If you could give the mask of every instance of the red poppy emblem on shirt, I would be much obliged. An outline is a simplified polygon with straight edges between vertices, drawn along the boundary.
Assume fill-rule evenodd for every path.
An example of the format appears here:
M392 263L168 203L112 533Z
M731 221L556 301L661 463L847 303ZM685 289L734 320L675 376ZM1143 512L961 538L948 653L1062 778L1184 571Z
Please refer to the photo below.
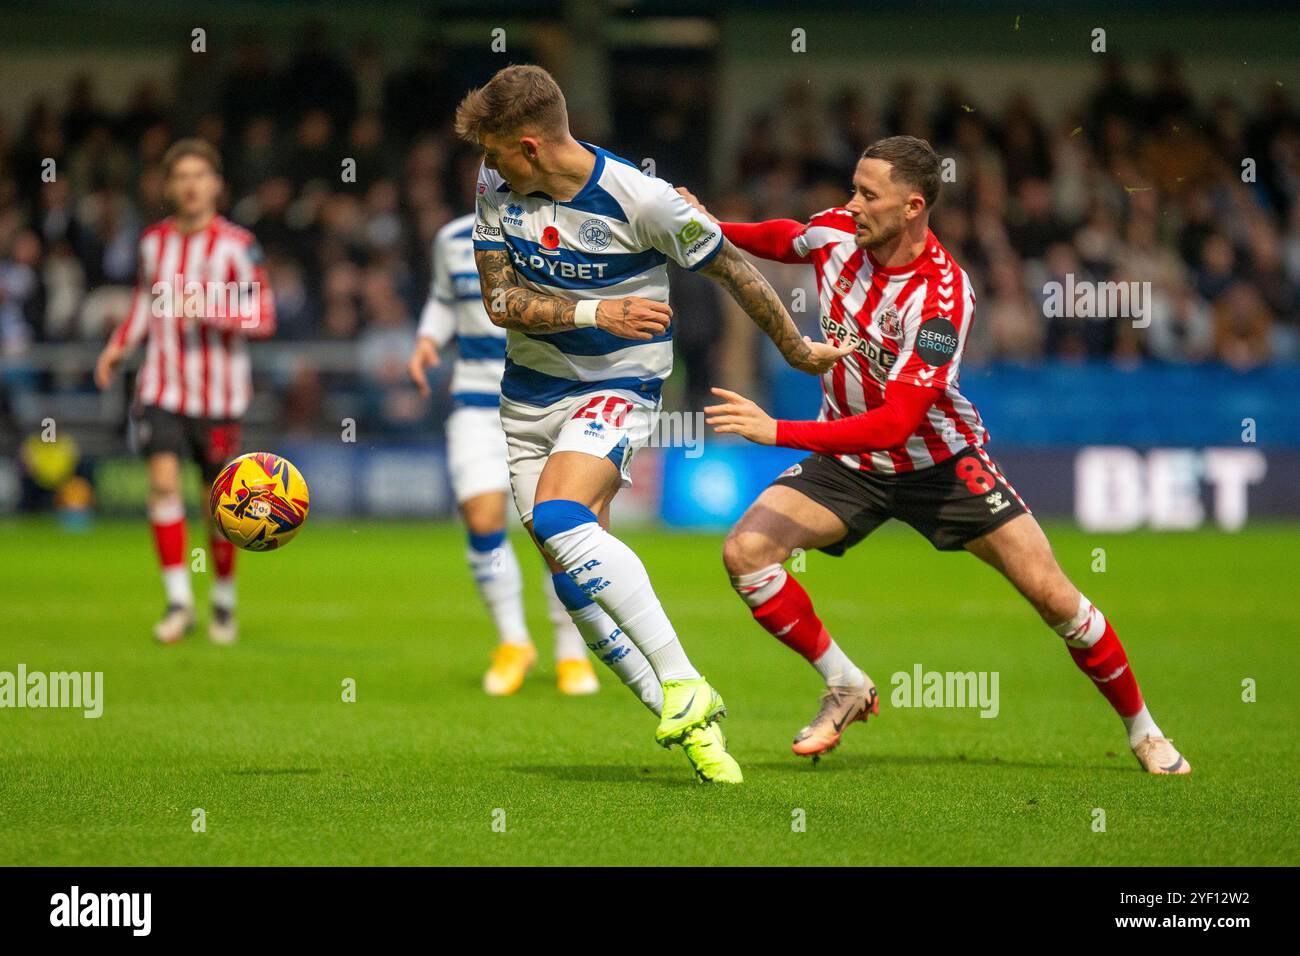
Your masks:
M541 241L544 248L549 249L555 249L560 245L560 240L558 230L555 226L547 226L542 233Z

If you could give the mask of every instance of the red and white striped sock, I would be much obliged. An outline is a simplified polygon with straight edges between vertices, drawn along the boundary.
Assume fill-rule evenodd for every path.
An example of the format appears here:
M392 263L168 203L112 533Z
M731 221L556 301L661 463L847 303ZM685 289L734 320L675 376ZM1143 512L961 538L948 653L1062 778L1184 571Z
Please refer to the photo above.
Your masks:
M733 587L750 608L755 620L779 640L808 660L821 675L828 686L862 687L866 678L834 641L816 614L810 598L802 586L779 565L775 564L756 572L731 577Z
M236 600L234 568L235 564L235 546L228 540L216 533L211 533L209 540L213 561L214 578L209 594L212 606L234 611Z
M1055 626L1054 630L1064 638L1069 652L1079 669L1089 676L1125 723L1132 744L1148 735L1163 736L1150 716L1124 650L1114 630L1103 614L1085 597L1080 594L1080 604L1075 616L1065 623Z
M186 552L186 532L184 506L180 494L150 500L148 510L161 570L162 578L168 604L193 607L193 598L189 568L185 562Z

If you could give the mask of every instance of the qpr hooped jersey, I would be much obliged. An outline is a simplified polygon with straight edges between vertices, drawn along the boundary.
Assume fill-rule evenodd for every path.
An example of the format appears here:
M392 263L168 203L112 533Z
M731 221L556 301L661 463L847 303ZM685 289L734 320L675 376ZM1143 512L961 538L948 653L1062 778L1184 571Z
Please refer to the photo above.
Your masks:
M856 349L822 376L823 400L819 420L838 420L882 406L885 383L890 380L944 390L917 431L900 446L886 450L836 456L848 467L885 473L903 473L933 466L970 447L982 446L988 435L973 404L958 389L958 368L974 314L975 300L968 277L930 231L923 253L911 263L893 268L880 267L868 251L856 247L855 223L849 211L837 207L815 215L794 243L795 252L812 260L819 290L821 331L828 341L851 341Z
M588 183L569 201L556 201L542 194L519 195L495 172L482 166L478 183L474 249L508 251L516 273L527 288L576 301L638 296L664 303L668 301L667 259L689 269L699 269L711 260L723 243L721 229L697 212L664 180L643 174L637 166L598 147L582 143L596 158ZM628 390L651 402L658 402L662 384L673 368L672 324L665 333L650 340L626 339L593 327L543 334L509 330L501 395L512 401L544 407L574 395L610 388Z
M466 214L445 225L436 235L432 247L432 278L430 294L422 312L418 334L433 339L440 350L454 339L459 350L452 370L451 391L456 406L498 407L506 353L506 331L492 323L483 305L473 247L474 214Z

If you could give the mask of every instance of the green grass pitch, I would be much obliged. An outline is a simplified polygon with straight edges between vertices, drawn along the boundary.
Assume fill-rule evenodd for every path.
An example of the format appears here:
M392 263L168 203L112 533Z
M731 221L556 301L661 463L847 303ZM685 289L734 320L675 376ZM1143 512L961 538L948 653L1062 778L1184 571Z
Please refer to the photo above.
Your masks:
M1300 613L1294 599L1297 527L1261 525L1239 533L1098 536L1049 527L1062 565L1114 621L1156 718L1196 767L1190 778L1141 775L1109 707L1010 587L970 556L940 554L903 526L888 526L842 560L812 553L801 576L833 634L883 688L882 713L815 768L790 754L789 740L814 710L820 686L812 669L755 626L730 590L719 561L721 535L628 532L692 657L728 701L727 734L748 779L737 790L697 786L681 754L656 747L650 715L603 672L600 695L563 699L554 687L538 560L516 539L530 589L526 599L543 662L518 696L488 700L478 687L493 639L463 561L463 536L455 525L314 522L283 553L241 555L241 642L231 649L211 646L201 630L178 647L155 647L148 633L162 602L145 525L107 522L79 535L42 521L0 522L0 669L104 671L104 714L96 721L71 710L0 710L0 864L1063 864L1300 864L1296 805ZM998 671L1001 713L987 720L971 709L898 709L889 704L891 675L920 665L938 671ZM1094 548L1105 548L1105 573L1091 571ZM356 681L356 702L341 700L346 678ZM1256 681L1256 702L1242 701L1246 678ZM206 832L191 827L196 807L206 814Z

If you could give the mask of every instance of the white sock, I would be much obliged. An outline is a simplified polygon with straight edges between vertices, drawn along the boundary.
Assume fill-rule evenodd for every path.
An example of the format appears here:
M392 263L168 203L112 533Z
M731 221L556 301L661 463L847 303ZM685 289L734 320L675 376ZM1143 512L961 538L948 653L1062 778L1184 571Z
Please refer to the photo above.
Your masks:
M189 608L193 607L194 602L192 590L190 570L187 565L181 564L173 567L163 568L161 573L168 606L177 605Z
M660 681L694 679L700 676L691 664L653 589L643 564L631 549L593 521L584 523L548 538L544 544L555 559L632 640L649 661Z
M500 545L490 550L467 549L467 558L482 600L492 615L501 643L528 644L530 640L525 621L522 594L522 576L516 556L508 539L503 539Z
M233 575L229 577L214 577L209 593L209 598L212 605L231 611L235 610L236 598L235 579Z
M1106 622L1104 617L1086 597L1080 594L1079 605L1074 616L1069 620L1053 627L1054 631L1064 638L1068 646L1078 648L1092 647L1105 633Z
M1130 747L1136 746L1143 739L1147 736L1163 737L1163 734L1152 718L1145 703L1142 708L1136 715L1122 718L1128 733Z
M646 655L648 662L661 681L698 679L701 675L694 668L674 632L674 639Z
M731 577L732 586L749 608L758 608L779 592L785 584L788 576L786 570L779 564L773 564L758 571Z
M638 698L641 702L657 716L661 714L663 698L662 687L649 661L621 630L598 604L593 603L570 613L573 622L587 646Z
M548 613L553 629L556 661L586 658L586 642L565 606L556 593L551 573L547 570L543 577L543 589L547 599Z
M865 686L865 675L847 656L832 638L828 647L818 659L813 662L813 666L823 678L828 687L851 687L860 689Z

